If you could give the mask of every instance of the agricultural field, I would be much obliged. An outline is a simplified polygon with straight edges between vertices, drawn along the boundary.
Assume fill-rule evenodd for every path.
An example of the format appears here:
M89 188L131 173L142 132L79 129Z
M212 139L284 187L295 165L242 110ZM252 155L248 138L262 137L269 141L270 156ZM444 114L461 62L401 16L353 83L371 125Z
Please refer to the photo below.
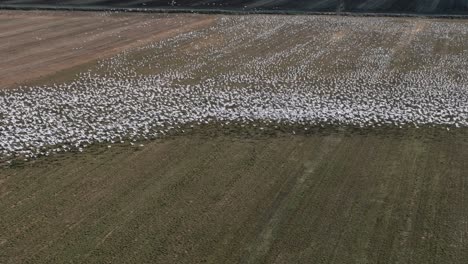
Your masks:
M467 133L456 135L442 131L434 140L426 132L416 130L410 133L358 134L325 133L305 136L289 135L272 137L188 136L146 143L144 147L116 145L111 148L96 147L79 154L66 154L0 171L0 263L307 263L467 263L468 227Z
M468 21L413 18L251 15L247 16L101 13L34 12L3 11L0 15L1 57L7 59L0 71L0 263L431 263L466 263L468 259L468 47Z
M457 14L468 15L468 0L446 0L442 1L438 0L173 0L135 0L131 1L109 0L104 1L100 0L58 0L54 1L42 0L1 0L0 5L15 7L46 7L50 8L61 7L110 8L129 8L152 9L170 9L219 10L246 11L311 12L356 12L379 13L399 13L422 14Z
M182 17L175 15L168 16L160 15L140 15L136 16L115 14L111 16L106 13L85 13L75 12L71 17L69 13L57 12L36 12L32 13L3 11L0 17L0 56L2 60L2 66L0 70L0 88L17 87L16 83L47 76L55 72L82 65L100 58L104 58L118 53L126 49L149 43L208 25L213 19L208 17L200 16L195 17L186 15Z

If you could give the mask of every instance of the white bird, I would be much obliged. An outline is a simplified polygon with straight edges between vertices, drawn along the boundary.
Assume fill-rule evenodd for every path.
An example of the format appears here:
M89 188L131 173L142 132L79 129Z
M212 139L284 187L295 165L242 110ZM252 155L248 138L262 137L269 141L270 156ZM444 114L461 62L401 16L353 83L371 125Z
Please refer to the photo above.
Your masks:
M386 18L376 18L371 26L365 18L300 16L294 17L268 16L221 17L218 24L204 30L189 32L138 49L145 56L136 58L128 50L110 58L99 61L95 71L83 71L74 81L38 87L22 87L12 90L0 90L0 162L17 158L30 159L43 155L74 150L81 151L92 143L100 142L108 144L129 141L132 146L140 140L156 138L211 124L222 124L225 128L234 125L260 131L264 128L280 129L288 126L291 133L329 125L352 126L365 128L382 126L409 127L439 126L448 128L468 127L468 69L466 49L454 54L434 54L431 42L415 41L409 49L421 55L416 62L408 58L409 72L391 68L396 55L394 48L387 45L369 44L369 38L350 37L337 49L333 44L338 35L332 32L349 32L349 36L360 36L379 27L379 34L394 36L408 31L408 25L401 23L390 23ZM424 32L440 41L449 41L452 47L466 47L462 36L468 35L468 28L454 23L435 23ZM279 45L259 54L242 54L234 56L232 51L263 47L279 37L285 41L284 45ZM208 41L208 47L183 53L187 45L204 39ZM212 35L221 35L224 45L210 46ZM149 66L157 71L147 75L138 74L138 70ZM335 56L334 52L350 55ZM443 34L448 40L440 39ZM170 54L181 55L176 58ZM364 50L359 47L370 47Z

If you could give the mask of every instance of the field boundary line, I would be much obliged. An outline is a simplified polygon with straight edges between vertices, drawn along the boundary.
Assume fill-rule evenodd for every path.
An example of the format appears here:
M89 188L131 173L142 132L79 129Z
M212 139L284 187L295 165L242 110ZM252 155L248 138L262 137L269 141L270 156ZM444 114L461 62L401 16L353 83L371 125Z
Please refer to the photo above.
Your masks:
M257 15L261 14L268 15L318 15L335 16L358 17L409 17L422 18L445 19L468 19L468 14L463 13L461 14L432 14L402 13L380 12L368 12L348 11L344 12L332 11L327 12L313 11L287 10L253 10L231 9L206 9L168 8L121 8L101 6L77 6L63 5L59 6L47 5L0 5L0 10L11 10L34 11L75 11L98 12L117 12L140 13L173 13L180 14L184 13L197 14L212 14L235 15Z

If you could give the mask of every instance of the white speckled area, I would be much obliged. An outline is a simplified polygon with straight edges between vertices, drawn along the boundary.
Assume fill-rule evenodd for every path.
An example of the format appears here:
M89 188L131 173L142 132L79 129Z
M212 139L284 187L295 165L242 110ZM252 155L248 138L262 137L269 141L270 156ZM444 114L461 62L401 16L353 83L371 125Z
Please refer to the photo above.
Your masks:
M0 92L0 154L5 160L17 156L29 158L56 152L80 149L95 142L116 142L156 137L191 124L214 122L223 124L233 122L244 124L262 123L289 124L311 127L322 125L337 125L362 127L377 126L440 126L445 128L468 127L468 27L466 22L454 21L410 19L294 16L229 16L219 18L214 26L122 53L112 58L100 61L97 66L67 82L50 86L27 87Z

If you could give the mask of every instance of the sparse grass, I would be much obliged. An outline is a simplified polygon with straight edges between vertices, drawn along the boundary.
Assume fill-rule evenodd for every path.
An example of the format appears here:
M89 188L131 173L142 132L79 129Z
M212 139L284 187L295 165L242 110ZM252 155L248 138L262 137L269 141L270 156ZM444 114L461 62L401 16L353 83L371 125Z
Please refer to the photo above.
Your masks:
M110 149L97 146L84 153L71 153L43 159L17 167L0 169L1 195L0 237L2 241L0 259L1 263L100 262L127 263L192 263L196 262L223 263L271 263L277 261L292 263L306 263L311 260L334 263L392 262L421 263L465 263L467 259L467 175L468 135L466 130L457 133L441 132L436 140L427 136L432 133L420 129L400 135L337 133L296 136L287 135L244 138L229 136L185 136L145 143L145 147L114 146Z

